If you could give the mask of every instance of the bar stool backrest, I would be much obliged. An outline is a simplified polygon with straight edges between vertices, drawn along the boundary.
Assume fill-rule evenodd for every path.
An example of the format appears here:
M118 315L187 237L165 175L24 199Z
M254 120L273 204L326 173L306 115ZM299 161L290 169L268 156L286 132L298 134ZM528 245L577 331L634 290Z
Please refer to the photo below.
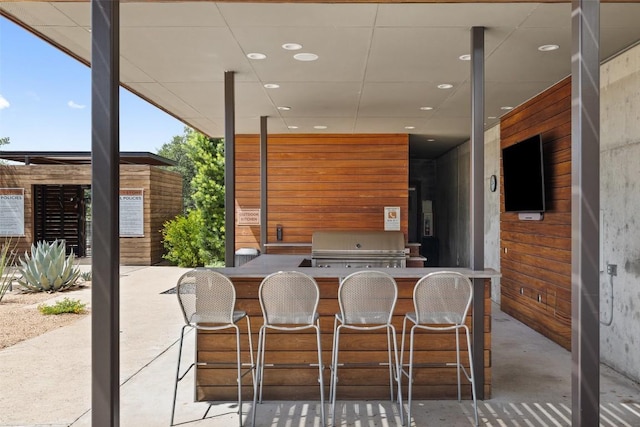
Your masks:
M414 288L414 305L418 324L451 324L460 325L464 323L472 300L472 283L467 277L460 273L451 271L443 271L428 274L420 279Z
M180 306L186 323L195 326L202 323L223 324L229 324L234 323L234 309L236 298L235 288L231 280L226 276L216 271L203 269L196 269L186 273L178 280L176 291Z
M316 282L312 277L298 271L279 271L264 278L259 289L259 298L262 309L265 324L276 325L280 324L313 325L315 320L319 301L319 288Z
M369 324L382 325L390 323L397 299L397 285L393 277L383 272L372 270L363 270L351 274L343 279L340 285L338 296L343 324Z

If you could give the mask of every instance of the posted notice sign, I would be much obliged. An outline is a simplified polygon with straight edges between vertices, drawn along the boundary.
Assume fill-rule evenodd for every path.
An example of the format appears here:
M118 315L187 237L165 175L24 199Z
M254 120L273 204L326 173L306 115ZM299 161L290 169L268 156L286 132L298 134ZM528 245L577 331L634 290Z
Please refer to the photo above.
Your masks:
M236 224L240 226L260 226L260 208L253 208L251 209L238 209L237 214L237 219Z
M143 189L120 189L119 194L119 233L120 237L144 237L144 208Z
M400 207L384 207L384 231L400 231Z
M24 188L0 188L0 236L8 237L19 236L24 236Z

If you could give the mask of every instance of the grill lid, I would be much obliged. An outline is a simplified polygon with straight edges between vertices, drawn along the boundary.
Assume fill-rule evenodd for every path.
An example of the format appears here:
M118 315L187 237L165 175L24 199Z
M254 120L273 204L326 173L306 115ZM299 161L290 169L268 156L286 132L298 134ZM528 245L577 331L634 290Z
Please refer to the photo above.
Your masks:
M318 231L313 233L312 240L312 258L337 258L348 259L382 257L405 257L404 248L405 248L404 235L401 231Z

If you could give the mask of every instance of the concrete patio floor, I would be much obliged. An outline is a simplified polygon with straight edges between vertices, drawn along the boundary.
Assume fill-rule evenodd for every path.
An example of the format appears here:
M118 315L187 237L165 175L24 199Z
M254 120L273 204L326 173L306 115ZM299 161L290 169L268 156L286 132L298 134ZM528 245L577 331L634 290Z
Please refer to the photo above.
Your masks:
M173 267L121 267L121 300L120 425L130 427L169 426L178 339L183 320L175 296L161 293L172 288L185 269ZM88 316L79 321L0 351L0 426L91 426L91 320ZM492 398L478 402L480 426L571 426L571 362L570 353L502 312L494 305L493 320L493 381ZM600 397L602 426L640 426L640 386L602 365ZM214 405L205 420L201 420L208 404L193 402L193 378L191 374L180 384L175 424L183 426L238 426L237 405L224 403ZM289 401L285 402L266 402L258 406L256 426L320 426L319 403L315 401ZM472 402L468 401L414 401L411 426L473 426ZM340 401L337 409L339 426L399 426L400 422L397 406L388 401ZM186 353L183 359L186 367L193 356L193 333L189 333L185 345ZM72 297L90 302L90 289L74 292ZM251 416L251 401L243 404L243 417L247 422Z

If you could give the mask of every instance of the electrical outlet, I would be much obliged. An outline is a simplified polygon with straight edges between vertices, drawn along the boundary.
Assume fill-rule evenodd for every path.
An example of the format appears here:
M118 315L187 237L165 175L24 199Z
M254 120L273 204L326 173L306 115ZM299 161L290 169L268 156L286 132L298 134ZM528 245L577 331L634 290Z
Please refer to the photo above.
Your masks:
M617 265L613 264L607 264L607 272L608 274L613 276L617 276Z

